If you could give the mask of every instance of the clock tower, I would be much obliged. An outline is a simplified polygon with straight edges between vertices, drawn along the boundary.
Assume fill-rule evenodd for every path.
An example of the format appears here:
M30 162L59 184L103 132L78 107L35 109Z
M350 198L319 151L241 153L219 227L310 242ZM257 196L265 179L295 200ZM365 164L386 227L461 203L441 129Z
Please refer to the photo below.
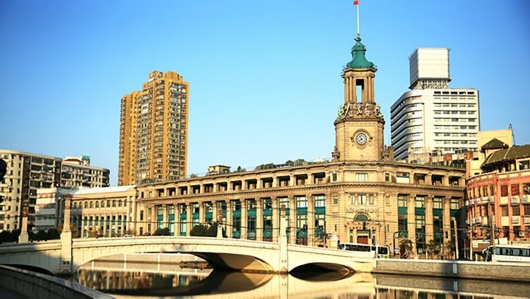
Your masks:
M375 102L374 95L374 80L377 69L373 63L367 60L365 56L366 48L361 42L360 34L355 39L356 43L352 49L352 60L346 65L342 71L342 76L344 84L344 104L340 106L338 114L334 123L336 134L336 141L334 150L332 153L333 161L379 161L383 159L384 141L384 133L383 133L385 121L379 105Z

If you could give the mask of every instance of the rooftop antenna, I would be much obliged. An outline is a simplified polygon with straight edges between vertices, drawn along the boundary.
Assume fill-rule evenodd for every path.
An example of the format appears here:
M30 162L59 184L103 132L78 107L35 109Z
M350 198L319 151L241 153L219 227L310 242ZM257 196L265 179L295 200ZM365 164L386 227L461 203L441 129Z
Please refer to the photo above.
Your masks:
M353 3L354 6L356 6L357 18L357 36L360 36L360 25L359 8L359 0L354 0Z
M515 136L513 132L512 124L510 122L509 127L509 129L512 133L513 144L514 146L516 145Z

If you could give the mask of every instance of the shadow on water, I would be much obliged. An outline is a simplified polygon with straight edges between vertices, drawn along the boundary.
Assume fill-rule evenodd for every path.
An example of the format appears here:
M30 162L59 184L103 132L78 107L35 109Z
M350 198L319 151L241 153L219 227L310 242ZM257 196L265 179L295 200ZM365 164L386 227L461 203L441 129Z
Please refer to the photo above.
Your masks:
M356 272L345 270L341 271L337 271L334 269L330 269L326 267L322 267L317 265L306 265L297 268L292 271L290 275L296 278L307 281L335 281L347 278L353 276Z
M199 281L195 281L187 285L173 287L173 276L168 276L164 277L155 273L152 277L152 283L148 288L126 289L113 289L99 290L109 294L124 295L159 296L190 296L214 294L218 294L235 293L249 291L257 288L265 284L275 276L268 274L233 272L213 271L204 279Z

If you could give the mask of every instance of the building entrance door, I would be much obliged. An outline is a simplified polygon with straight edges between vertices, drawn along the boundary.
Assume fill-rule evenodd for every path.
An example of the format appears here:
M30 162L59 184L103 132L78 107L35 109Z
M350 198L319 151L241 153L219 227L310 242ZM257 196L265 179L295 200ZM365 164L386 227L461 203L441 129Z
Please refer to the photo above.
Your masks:
M357 243L366 244L368 244L368 240L369 240L368 236L357 236Z

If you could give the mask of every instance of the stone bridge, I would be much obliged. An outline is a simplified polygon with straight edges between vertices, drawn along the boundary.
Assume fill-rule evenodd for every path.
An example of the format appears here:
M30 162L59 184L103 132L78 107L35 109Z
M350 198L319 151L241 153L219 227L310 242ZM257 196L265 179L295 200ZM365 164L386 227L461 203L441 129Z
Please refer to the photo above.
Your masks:
M354 258L352 252L332 249L287 244L283 246L278 243L223 238L159 236L155 237L80 239L54 241L4 245L0 245L0 264L9 265L21 265L44 269L54 274L75 272L79 267L89 262L102 257L121 254L134 253L184 253L194 255L207 261L215 269L267 273L288 273L300 267L318 267L341 272L370 272L375 264L375 259Z

